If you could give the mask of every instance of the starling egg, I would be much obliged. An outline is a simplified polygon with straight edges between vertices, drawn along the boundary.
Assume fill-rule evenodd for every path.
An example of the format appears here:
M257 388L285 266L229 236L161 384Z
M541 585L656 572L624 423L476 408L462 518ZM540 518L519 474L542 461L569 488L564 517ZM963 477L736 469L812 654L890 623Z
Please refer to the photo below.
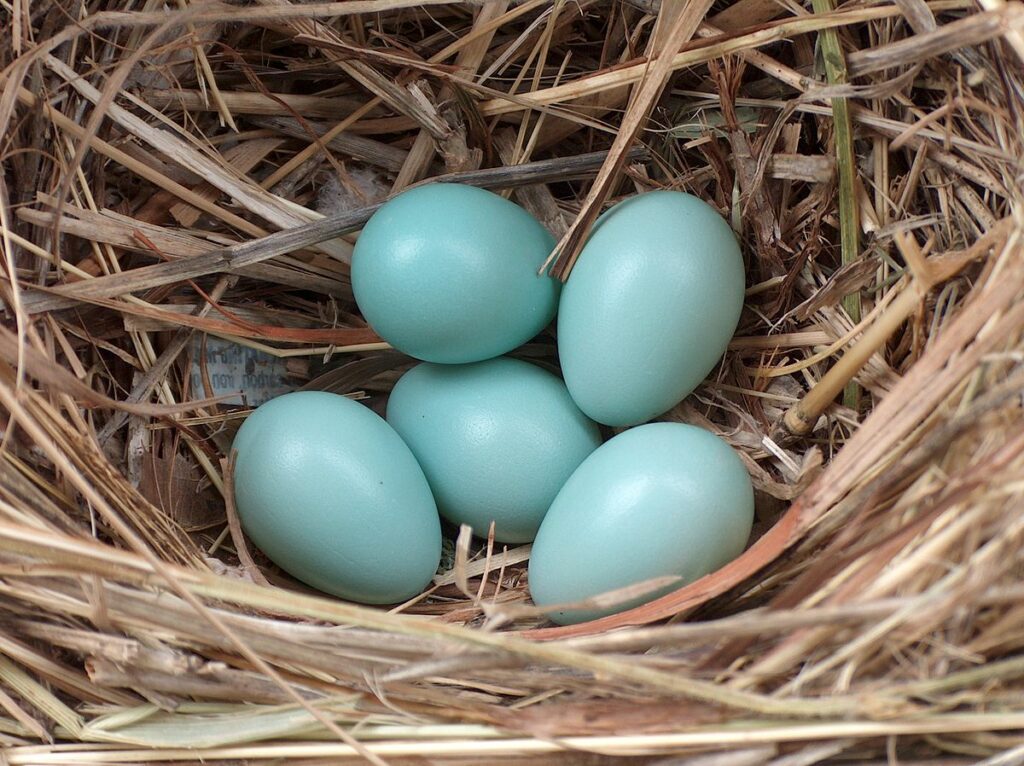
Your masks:
M233 480L238 516L247 535L278 566L306 584L348 600L374 604L398 603L420 593L436 572L441 552L440 522L430 489L417 461L400 437L383 419L363 405L342 396L324 392L298 392L276 397L255 410L241 426L233 446L237 454Z
M432 183L407 190L387 202L370 218L359 237L353 254L351 277L356 302L368 323L382 338L397 349L418 359L438 363L467 363L496 357L516 348L540 332L555 315L559 290L557 281L537 273L554 246L554 240L544 227L523 208L489 191L459 184Z
M558 348L565 384L582 411L598 422L615 427L643 423L670 409L694 390L721 358L737 326L744 299L744 267L737 241L728 224L713 207L688 193L657 191L631 197L611 208L598 219L561 294L558 315Z
M541 607L578 603L591 597L666 577L678 578L673 584L612 608L554 609L546 613L556 622L566 624L590 620L643 603L705 576L740 555L751 533L754 513L753 489L748 474L738 454L723 440L704 429L677 423L653 423L632 428L610 439L585 459L561 489L543 521L533 546L529 566L529 584L534 603Z
M502 357L468 365L421 364L406 373L397 383L388 402L387 419L416 455L427 477L442 515L457 524L469 524L477 535L486 536L492 520L495 525L495 538L500 542L521 543L532 540L546 511L567 478L602 441L597 425L580 413L560 378L526 361Z

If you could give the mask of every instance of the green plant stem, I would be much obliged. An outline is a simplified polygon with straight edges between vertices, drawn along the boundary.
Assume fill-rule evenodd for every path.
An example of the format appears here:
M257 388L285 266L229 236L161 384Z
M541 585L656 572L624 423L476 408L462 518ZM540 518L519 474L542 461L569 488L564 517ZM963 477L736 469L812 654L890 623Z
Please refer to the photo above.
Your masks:
M844 98L833 98L832 102L834 121L835 152L838 166L841 261L845 266L859 258L859 219L855 184L856 172L851 119L848 101ZM830 85L847 84L847 69L837 31L833 29L825 29L818 34L827 78ZM861 320L861 297L859 293L851 293L843 298L843 307L855 324ZM859 408L860 388L853 380L844 389L844 405L855 409ZM814 13L823 14L835 12L834 0L812 0Z

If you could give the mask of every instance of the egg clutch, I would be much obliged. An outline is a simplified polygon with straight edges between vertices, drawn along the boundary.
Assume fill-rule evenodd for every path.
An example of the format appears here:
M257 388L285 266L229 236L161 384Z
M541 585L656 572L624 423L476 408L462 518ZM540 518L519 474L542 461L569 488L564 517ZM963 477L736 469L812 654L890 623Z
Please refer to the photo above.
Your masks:
M421 593L438 569L442 544L441 516L485 536L493 523L497 542L532 543L528 580L533 601L559 624L586 621L645 602L717 570L742 552L751 532L755 504L750 479L738 454L716 435L691 425L650 421L678 404L713 370L737 327L744 298L744 268L737 240L714 208L689 194L660 190L628 198L599 217L565 286L538 272L556 243L540 223L519 206L489 191L455 184L429 184L406 191L385 203L368 221L355 246L351 274L356 304L371 327L392 346L421 362L399 378L387 403L386 420L349 398L325 392L288 393L262 405L245 420L235 439L234 495L240 520L251 540L284 571L313 587L349 600L372 604L397 604ZM555 317L561 374L507 355L549 326ZM652 581L663 584L624 603L594 602L598 595ZM603 443L600 425L627 428Z

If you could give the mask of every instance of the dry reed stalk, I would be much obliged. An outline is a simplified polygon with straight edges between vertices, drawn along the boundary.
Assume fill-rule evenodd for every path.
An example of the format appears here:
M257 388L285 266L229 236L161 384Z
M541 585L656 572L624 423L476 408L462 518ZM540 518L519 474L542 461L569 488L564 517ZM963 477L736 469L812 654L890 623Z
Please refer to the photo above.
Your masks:
M465 3L378 0L338 3L184 4L170 11L91 0L77 10L0 0L0 304L0 746L6 763L323 762L360 757L395 763L511 763L669 762L700 766L805 766L846 761L961 766L966 755L993 765L1019 761L1024 715L1024 530L1019 513L1024 467L1024 376L1023 13L1016 3L919 0L838 6L744 0L726 6L667 2ZM668 418L712 428L742 453L758 491L757 542L733 564L662 599L592 624L553 629L529 603L526 546L505 551L467 537L426 594L386 612L311 594L245 546L219 465L247 408L201 397L190 376L211 380L202 340L224 339L280 359L296 388L329 389L380 406L408 359L378 341L353 304L347 261L354 235L389 191L420 179L470 183L512 194L573 243L561 253L570 263L602 204L655 188L684 188L719 207L742 238L748 270L747 312L719 370ZM556 362L550 333L516 352L545 365ZM860 409L844 406L839 392L852 381L861 393ZM168 503L157 489L187 486L187 503Z

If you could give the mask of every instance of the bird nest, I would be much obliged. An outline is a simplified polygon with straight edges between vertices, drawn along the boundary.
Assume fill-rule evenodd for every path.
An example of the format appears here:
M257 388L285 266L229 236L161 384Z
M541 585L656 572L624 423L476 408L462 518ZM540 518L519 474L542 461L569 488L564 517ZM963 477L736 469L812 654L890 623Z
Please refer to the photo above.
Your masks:
M0 0L0 301L0 760L12 764L415 762L597 762L801 766L834 761L1017 764L1024 753L1024 489L1022 179L1024 8L1001 0L858 0L854 2L507 0L473 3L391 0L137 3ZM754 544L728 567L647 605L597 622L557 629L530 605L525 565L530 550L451 534L443 568L423 596L388 610L353 605L303 589L246 544L231 503L230 437L254 403L287 389L335 390L379 409L409 359L386 347L356 312L346 265L359 228L387 195L430 178L474 184L511 196L562 239L554 272L564 279L595 216L614 200L653 189L685 189L717 207L741 237L748 274L746 309L725 358L701 388L663 418L711 428L741 453L757 491ZM550 331L517 353L554 363Z

